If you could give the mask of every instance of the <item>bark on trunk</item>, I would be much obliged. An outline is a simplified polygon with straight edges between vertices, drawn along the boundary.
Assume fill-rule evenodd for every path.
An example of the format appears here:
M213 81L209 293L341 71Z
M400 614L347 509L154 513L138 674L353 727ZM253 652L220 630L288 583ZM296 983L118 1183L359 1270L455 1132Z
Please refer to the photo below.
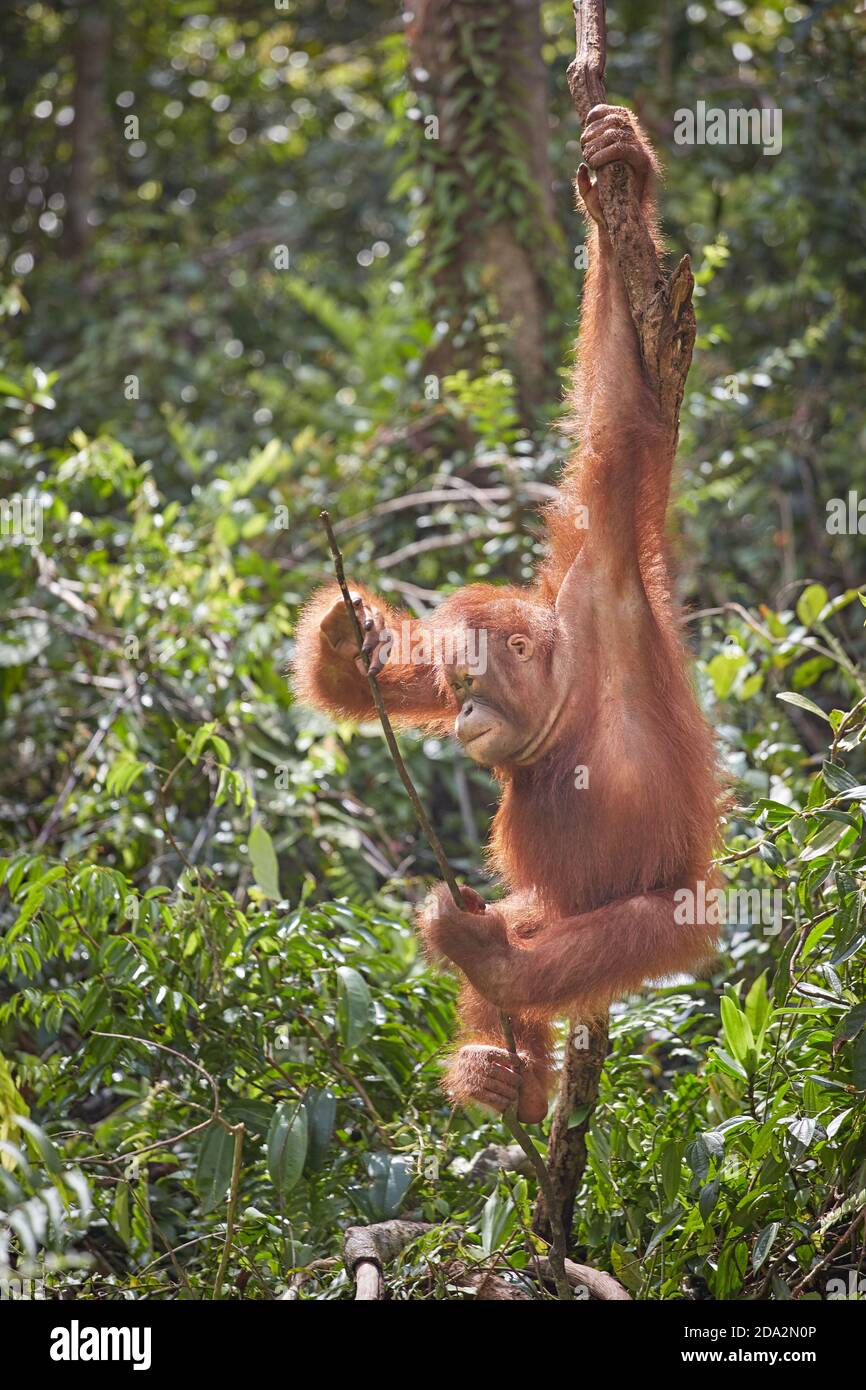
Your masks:
M586 1138L597 1099L601 1074L609 1048L607 1015L584 1022L574 1022L569 1031L551 1126L546 1163L556 1193L564 1229L568 1234L572 1227L575 1199L586 1165ZM539 1191L532 1228L550 1242L552 1234L543 1194ZM583 1047L585 1026L588 1045Z
M77 22L73 47L75 78L73 103L75 115L72 130L72 154L70 163L66 227L67 243L72 254L79 255L87 248L93 229L88 219L95 202L98 183L101 140L105 121L104 94L107 64L110 50L110 23L100 6L94 4L82 9Z
M520 403L527 416L555 393L555 361L559 344L548 342L547 320L553 305L552 279L565 264L564 246L556 225L548 137L547 75L541 52L540 0L496 0L492 8L472 0L416 0L408 30L413 79L419 98L435 119L422 146L422 162L427 164L426 217L424 251L433 283L435 313L449 328L428 361L428 370L439 375L463 367L480 375L489 344L471 320L479 286L491 295L496 316L507 326L503 354L516 379Z

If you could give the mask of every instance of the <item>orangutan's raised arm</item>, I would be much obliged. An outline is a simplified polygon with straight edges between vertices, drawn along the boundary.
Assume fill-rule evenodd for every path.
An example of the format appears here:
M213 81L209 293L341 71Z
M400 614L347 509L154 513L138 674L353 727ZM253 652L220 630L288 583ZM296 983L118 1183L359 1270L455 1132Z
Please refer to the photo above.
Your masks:
M293 685L299 701L337 716L363 722L376 716L364 665L357 653L356 639L339 587L335 583L320 590L305 607L296 629ZM397 724L446 732L451 728L454 713L445 694L441 694L432 662L424 660L423 624L407 614L396 612L360 586L352 586L366 650L372 654L371 668L377 676L388 714Z

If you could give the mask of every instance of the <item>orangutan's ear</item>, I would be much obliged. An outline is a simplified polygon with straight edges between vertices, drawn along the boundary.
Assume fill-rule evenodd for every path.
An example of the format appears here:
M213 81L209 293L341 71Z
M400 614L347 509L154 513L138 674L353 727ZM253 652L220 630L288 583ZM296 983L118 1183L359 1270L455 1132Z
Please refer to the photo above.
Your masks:
M531 638L524 634L517 633L510 636L507 640L507 647L519 660L524 661L531 659L534 649L534 645Z

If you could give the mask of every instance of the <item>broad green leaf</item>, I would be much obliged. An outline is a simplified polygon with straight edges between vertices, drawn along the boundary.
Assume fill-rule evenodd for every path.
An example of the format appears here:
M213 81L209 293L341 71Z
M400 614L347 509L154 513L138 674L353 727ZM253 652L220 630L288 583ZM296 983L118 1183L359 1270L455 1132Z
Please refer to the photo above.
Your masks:
M844 768L830 761L825 761L822 766L822 774L824 782L831 794L837 794L856 787L856 779Z
M834 820L829 824L824 825L800 852L800 862L808 862L828 854L831 849L848 833L851 828L847 823Z
M858 1090L866 1091L866 1032L861 1032L857 1038L852 1049L852 1075L854 1084Z
M827 658L819 656L805 661L793 672L793 685L796 690L801 690L815 684L822 673L833 668L834 663Z
M759 1235L754 1246L752 1256L752 1266L755 1273L759 1270L765 1261L780 1229L780 1224L772 1221Z
M60 1157L55 1147L43 1129L27 1116L19 1113L12 1116L15 1124L19 1129L27 1133L49 1172L55 1177L61 1175L62 1167Z
M217 726L217 721L210 721L199 726L194 735L186 743L186 756L191 763L196 764L201 756L204 748L211 738ZM187 737L185 734L178 734L178 742L185 741Z
M764 680L763 672L756 672L743 681L736 693L738 699L744 702L759 693L763 686Z
M716 697L721 700L727 697L734 685L738 675L746 664L748 659L744 653L733 655L725 653L718 653L707 665L707 672L711 679Z
M136 1252L146 1257L152 1252L153 1234L150 1212L150 1186L147 1167L141 1166L134 1187L130 1185L132 1200L130 1208L130 1218L131 1236Z
M782 692L777 695L778 699L787 703L797 706L822 719L829 723L829 716L816 704L804 696L796 692Z
M307 1164L308 1170L317 1171L322 1165L334 1131L336 1116L336 1098L329 1089L310 1090L305 1098L308 1118L308 1134L309 1138Z
M483 1207L480 1229L482 1249L487 1256L501 1247L514 1224L516 1217L513 1204L510 1199L503 1196L497 1189L491 1193Z
M21 399L26 399L26 393L21 386L5 375L0 375L0 394Z
M79 1169L71 1169L64 1174L64 1180L77 1199L81 1221L86 1221L93 1208L93 1203L90 1188L87 1181Z
M722 1069L731 1075L744 1081L748 1081L748 1074L744 1066L722 1048L715 1047L709 1050Z
M204 1131L195 1178L195 1188L199 1197L202 1213L208 1213L224 1202L231 1178L233 1155L233 1137L223 1125L215 1121Z
M792 1138L804 1148L808 1148L815 1137L817 1128L817 1121L812 1117L807 1116L797 1120L790 1121L787 1127Z
M828 1139L833 1139L848 1117L854 1111L852 1106L834 1117L827 1126L827 1131Z
M654 1230L645 1252L647 1258L670 1231L676 1227L684 1214L684 1208L678 1203L674 1208L665 1214Z
M278 862L271 837L259 821L253 827L249 835L248 844L250 859L256 884L265 896L274 901L279 901L281 897L278 872Z
M404 1198L413 1178L414 1169L406 1158L385 1153L378 1153L371 1155L368 1164L368 1170L372 1179L369 1195L377 1219L391 1219L399 1213Z
M633 1293L638 1293L642 1286L642 1268L638 1256L633 1252L627 1251L615 1241L611 1246L610 1253L612 1269L615 1275L623 1285Z
M338 1023L341 1040L346 1047L357 1047L369 1033L372 1023L372 1001L369 989L363 977L351 967L342 966L337 969L338 981Z
M16 1118L18 1114L27 1113L27 1105L17 1088L9 1064L0 1052L0 1140L9 1141L17 1139L18 1126ZM0 1153L0 1164L6 1171L13 1171L16 1165L10 1152Z
M716 1178L704 1185L699 1196L699 1208L702 1219L706 1222L717 1204L721 1188L720 1180Z
M732 1055L741 1065L745 1066L750 1050L754 1050L754 1038L747 1016L729 996L723 996L721 1000L721 1013L724 1035Z
M267 1163L269 1175L278 1193L284 1196L295 1186L302 1174L307 1153L308 1137L307 1111L304 1106L296 1103L283 1102L277 1106L268 1134L267 1143Z
M817 620L822 610L829 601L829 595L826 589L820 584L811 584L801 594L796 605L797 618L805 626L811 628Z
M831 965L836 966L842 964L859 952L866 943L866 934L861 933L847 941L844 945L834 952L831 958Z
M763 971L753 983L746 997L744 1007L745 1015L754 1038L756 1052L760 1055L763 1036L770 1016L771 1008L767 990L767 972Z
M845 1017L838 1026L835 1040L838 1042L853 1041L866 1025L866 1003L862 1003L855 1006Z

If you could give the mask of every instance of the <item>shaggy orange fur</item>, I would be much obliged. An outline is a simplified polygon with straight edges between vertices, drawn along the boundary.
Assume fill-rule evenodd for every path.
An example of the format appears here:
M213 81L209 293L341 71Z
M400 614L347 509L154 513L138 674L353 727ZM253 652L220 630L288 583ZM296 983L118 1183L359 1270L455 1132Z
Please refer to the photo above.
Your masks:
M484 628L492 671L477 687L508 726L535 728L540 707L558 711L535 756L493 765L503 789L487 856L507 895L487 908L468 890L464 912L454 906L444 886L432 894L419 922L427 947L458 965L466 977L461 999L464 1030L446 1082L455 1101L479 1100L501 1111L515 1094L517 1084L499 1025L500 1009L511 1013L523 1069L520 1112L525 1121L542 1118L550 1079L550 1019L557 1014L594 1011L647 980L694 968L713 952L714 928L674 922L673 892L707 878L717 832L719 789L711 734L695 702L673 597L664 528L673 460L643 368L623 285L603 224L593 227L569 423L581 441L545 517L549 544L535 584L526 589L473 585L445 599L431 623L438 629ZM365 676L321 626L339 598L329 585L307 606L298 629L295 683L299 698L344 716L369 719L374 713ZM398 723L443 732L461 708L442 665L386 664L379 678L387 708ZM614 150L645 179L642 206L653 229L652 154L632 116L607 106L590 118L589 163L597 169ZM389 609L360 589L369 626L425 625ZM506 643L517 632L532 641L532 661L511 666ZM582 192L589 212L601 220L585 175ZM577 768L587 769L588 785L578 785Z

